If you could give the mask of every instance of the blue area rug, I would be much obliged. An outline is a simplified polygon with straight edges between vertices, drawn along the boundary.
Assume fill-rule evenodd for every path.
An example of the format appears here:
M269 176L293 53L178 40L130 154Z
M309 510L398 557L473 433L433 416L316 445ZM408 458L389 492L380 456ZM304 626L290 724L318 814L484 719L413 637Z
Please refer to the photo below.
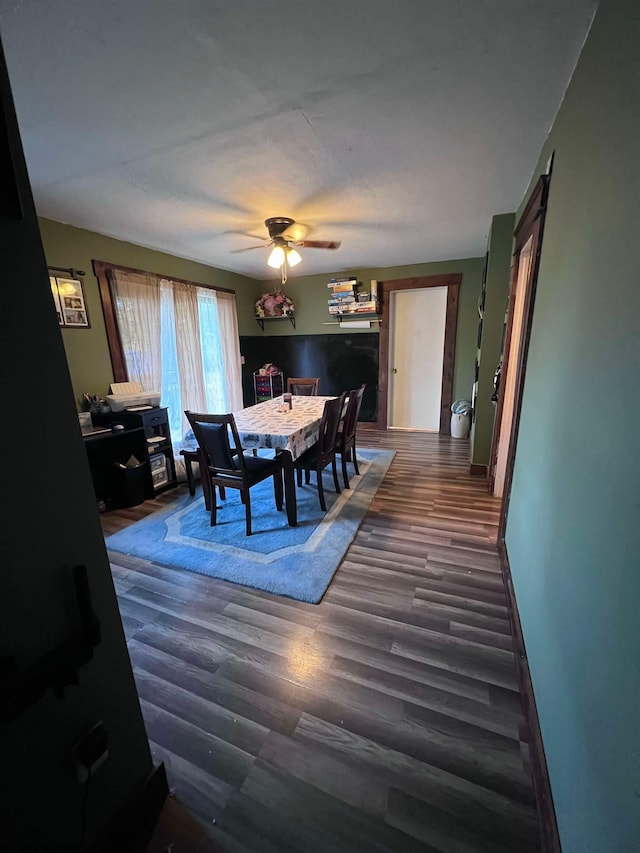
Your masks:
M324 514L320 509L314 473L311 484L297 487L298 527L292 528L287 525L286 511L276 512L272 478L251 489L252 521L252 536L245 536L245 512L237 490L227 489L227 500L220 501L216 527L211 527L201 494L181 497L170 509L153 515L109 537L106 541L108 549L195 572L311 603L320 601L356 532L395 454L387 450L361 449L358 453L360 476L349 476L351 488L336 496L330 467L324 473L324 488L328 511ZM354 471L349 463L349 475Z

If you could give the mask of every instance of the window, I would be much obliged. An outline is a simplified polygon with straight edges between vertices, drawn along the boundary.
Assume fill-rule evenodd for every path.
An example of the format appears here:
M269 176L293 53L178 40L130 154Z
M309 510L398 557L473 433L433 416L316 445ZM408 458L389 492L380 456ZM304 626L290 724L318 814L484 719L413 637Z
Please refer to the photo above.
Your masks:
M234 293L169 279L140 271L93 263L100 283L112 359L116 381L138 380L145 390L160 390L162 405L168 408L172 441L180 445L188 426L183 414L185 409L203 412L229 412L242 408L240 354Z

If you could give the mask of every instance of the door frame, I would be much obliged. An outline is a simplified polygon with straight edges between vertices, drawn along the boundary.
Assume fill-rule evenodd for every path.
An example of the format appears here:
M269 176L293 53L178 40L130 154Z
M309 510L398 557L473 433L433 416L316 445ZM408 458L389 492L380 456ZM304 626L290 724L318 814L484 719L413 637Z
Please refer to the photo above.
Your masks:
M524 283L525 291L523 306L523 319L518 357L515 367L516 375L513 404L513 414L507 456L498 530L498 543L504 541L513 476L528 353L532 327L534 307L549 187L550 175L545 173L538 179L514 232L514 248L508 306L507 326L504 347L502 375L494 425L489 470L489 491L493 495L500 433L504 408L504 392L512 342L513 318L513 308L519 271L519 255L531 237L532 239L532 259L528 277Z
M381 311L379 339L378 418L377 425L379 429L388 429L388 386L390 327L390 294L396 291L425 289L431 287L447 287L447 293L441 402L439 434L450 435L450 408L453 401L453 381L459 296L462 274L447 274L400 279L378 282L378 295Z

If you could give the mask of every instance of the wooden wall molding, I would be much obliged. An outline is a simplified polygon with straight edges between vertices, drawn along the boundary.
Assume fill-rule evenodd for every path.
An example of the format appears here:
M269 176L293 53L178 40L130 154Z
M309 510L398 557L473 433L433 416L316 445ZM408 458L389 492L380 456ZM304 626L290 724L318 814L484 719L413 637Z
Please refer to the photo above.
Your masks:
M423 289L429 287L447 287L447 297L441 403L439 434L450 434L450 408L453 401L453 378L459 297L459 291L462 279L462 274L427 276L377 282L381 311L379 342L379 372L378 387L379 391L377 428L386 430L388 426L388 373L389 369L390 315L388 297L394 291L417 289Z
M507 603L513 639L518 682L523 705L523 710L531 737L530 748L531 768L540 820L542 849L543 853L562 853L543 742L525 646L505 540L498 540L498 550L502 574L507 595Z
M488 466L485 464L471 463L469 471L470 475L482 477L487 478Z

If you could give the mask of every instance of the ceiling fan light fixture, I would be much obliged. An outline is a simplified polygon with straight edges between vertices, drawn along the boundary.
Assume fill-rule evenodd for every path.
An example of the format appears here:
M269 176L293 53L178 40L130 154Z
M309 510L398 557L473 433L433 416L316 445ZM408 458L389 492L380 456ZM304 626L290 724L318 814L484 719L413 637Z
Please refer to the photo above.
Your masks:
M267 261L268 265L273 268L276 269L280 268L283 264L285 260L285 253L283 247L277 244L272 250Z
M338 249L342 243L335 241L302 240L297 238L295 234L286 233L288 229L295 224L295 220L288 217L272 217L264 220L270 239L267 245L273 247L266 261L271 268L280 270L282 284L286 283L288 268L297 266L303 259L299 252L290 243L300 246L322 249ZM260 248L256 246L248 248Z
M286 255L287 264L291 267L294 267L302 261L302 258L298 251L294 248L289 247L287 250Z

